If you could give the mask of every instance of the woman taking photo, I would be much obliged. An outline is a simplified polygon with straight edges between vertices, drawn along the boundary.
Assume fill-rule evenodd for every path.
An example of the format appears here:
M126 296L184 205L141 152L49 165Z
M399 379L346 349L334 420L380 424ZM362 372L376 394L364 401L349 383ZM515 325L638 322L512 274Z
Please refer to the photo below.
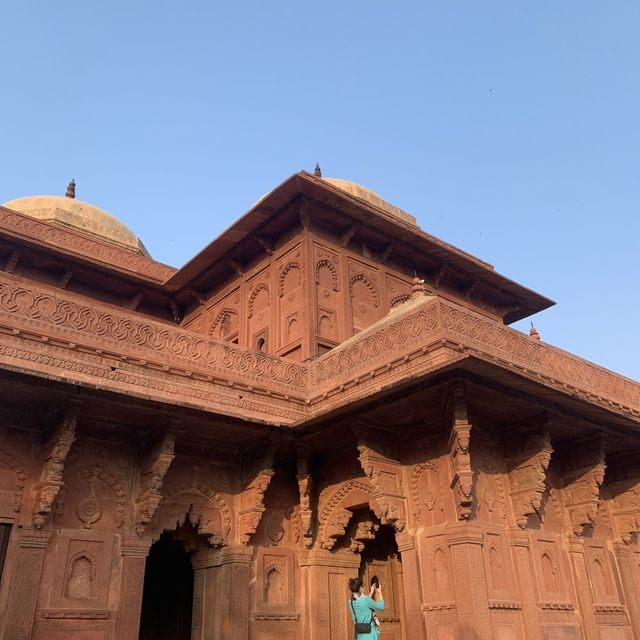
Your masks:
M384 601L380 587L377 579L373 582L368 595L366 595L362 579L359 577L349 579L349 586L351 593L351 598L348 605L355 627L355 635L357 640L378 640L379 636L379 623L373 611L384 611Z

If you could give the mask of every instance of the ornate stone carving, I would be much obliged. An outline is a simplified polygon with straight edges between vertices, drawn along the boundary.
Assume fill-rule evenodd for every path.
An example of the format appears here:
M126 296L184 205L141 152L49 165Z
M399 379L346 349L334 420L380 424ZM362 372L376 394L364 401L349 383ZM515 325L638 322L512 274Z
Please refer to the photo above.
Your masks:
M358 522L354 533L352 537L352 541L349 547L354 553L360 553L364 548L366 542L375 538L375 535L379 528L380 524L369 519L365 519Z
M406 509L404 492L402 484L402 469L399 463L379 452L382 448L379 444L375 450L366 439L367 428L359 426L354 429L358 439L359 461L374 490L370 507L383 523L393 526L397 532L401 532L406 525Z
M300 510L299 511L304 546L310 548L313 544L313 513L312 504L314 487L309 468L310 459L310 450L309 445L302 443L296 446L297 456L297 478L299 489Z
M21 510L24 498L24 492L26 481L26 474L23 468L8 451L0 450L0 464L4 465L14 473L15 477L15 490L13 496L11 508L14 513L18 514Z
M373 493L371 485L368 481L364 480L351 480L344 483L338 488L324 504L320 511L319 518L319 533L318 537L321 548L330 550L334 547L337 539L345 535L346 528L353 513L347 507L353 504L360 504L364 501L371 503Z
M264 503L264 495L274 474L273 465L273 460L275 452L275 442L268 445L262 460L258 466L258 470L245 487L241 495L241 507L238 516L238 538L240 543L246 545L256 531L265 508Z
M75 403L67 407L64 415L55 427L53 432L41 449L41 455L44 460L39 480L35 488L35 503L32 520L34 528L42 528L51 509L58 493L64 484L62 478L65 460L74 441L77 421L77 413L81 403Z
M638 452L632 452L615 460L607 470L607 483L603 488L603 493L608 500L618 536L625 544L629 544L636 540L640 530L640 469L637 464ZM602 513L607 513L605 507Z
M565 448L560 472L563 490L565 508L568 512L572 530L575 535L581 536L586 526L591 526L595 523L600 497L600 488L603 484L606 467L604 449L604 440L602 436L597 437L581 442L573 442Z
M141 536L145 534L162 498L162 487L165 476L174 457L174 449L175 437L178 424L172 421L164 429L161 434L152 445L141 467L141 475L139 492L135 502L136 506L136 519L135 530L137 535Z
M466 402L466 387L463 381L457 381L452 384L450 391L450 403L452 419L452 425L449 440L449 454L453 470L451 484L451 489L453 490L458 519L467 520L471 516L473 504L473 470L471 465L470 438L472 426L468 418Z
M526 528L530 515L537 514L541 517L541 507L544 493L547 489L546 479L553 449L548 431L527 435L514 435L512 442L516 443L523 442L522 446L508 452L506 459L510 484L510 494L516 521L519 527Z

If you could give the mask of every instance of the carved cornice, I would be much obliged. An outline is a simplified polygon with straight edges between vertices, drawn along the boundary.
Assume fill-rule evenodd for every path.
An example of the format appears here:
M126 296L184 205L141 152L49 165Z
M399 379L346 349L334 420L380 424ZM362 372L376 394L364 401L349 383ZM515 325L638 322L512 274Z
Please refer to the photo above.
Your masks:
M57 423L53 432L41 448L40 453L43 463L39 480L35 488L35 504L32 519L33 526L37 529L42 528L51 509L54 501L60 490L64 486L63 477L64 465L71 446L75 440L78 413L81 403L75 402L66 407L63 417Z
M171 421L162 431L148 452L142 466L139 492L135 502L136 507L135 531L138 536L143 536L152 520L162 498L162 485L169 467L175 456L174 449L175 438L178 425L176 421Z
M70 229L65 229L0 206L0 226L4 234L15 236L40 245L44 244L73 254L83 259L101 263L158 282L165 282L177 269L145 257L89 237L83 234Z
M564 505L568 513L573 533L577 536L581 536L586 526L594 526L600 499L600 488L603 483L606 469L604 447L604 439L601 435L578 442L572 442L564 448L559 471L563 489Z
M537 433L516 433L511 435L511 442L521 445L508 452L506 458L506 463L509 470L510 492L513 509L518 526L524 529L528 523L528 517L535 514L539 515L544 493L547 489L546 478L553 450L549 432L544 429Z
M452 472L451 489L453 490L458 519L467 521L471 516L473 504L473 471L471 463L470 440L472 426L468 418L466 402L466 387L463 381L457 381L451 384L449 401L452 423L448 446L453 473Z

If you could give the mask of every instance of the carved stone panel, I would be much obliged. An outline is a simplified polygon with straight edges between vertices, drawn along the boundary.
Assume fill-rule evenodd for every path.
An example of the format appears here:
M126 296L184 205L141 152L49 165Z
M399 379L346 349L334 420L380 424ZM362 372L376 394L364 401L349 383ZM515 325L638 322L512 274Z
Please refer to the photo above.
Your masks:
M453 471L451 485L453 492L459 520L466 520L470 518L472 513L474 474L471 463L470 440L472 426L468 419L465 394L466 388L464 382L456 382L451 385L450 396L450 408L452 419L452 423L449 440L449 454Z

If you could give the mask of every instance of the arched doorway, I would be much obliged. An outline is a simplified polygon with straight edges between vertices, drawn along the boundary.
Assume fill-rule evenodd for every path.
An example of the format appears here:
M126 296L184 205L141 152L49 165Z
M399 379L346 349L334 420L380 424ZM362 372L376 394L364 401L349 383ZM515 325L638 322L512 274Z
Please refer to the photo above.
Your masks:
M179 530L163 533L158 541L152 545L146 561L139 640L190 640L191 636L193 585L194 576L190 556L183 542L184 537Z
M371 583L372 576L379 576L385 602L385 610L378 615L381 622L380 640L405 640L404 629L404 601L401 558L395 538L395 533L392 527L387 525L380 525L372 538L366 541L361 552L360 574L367 588Z

